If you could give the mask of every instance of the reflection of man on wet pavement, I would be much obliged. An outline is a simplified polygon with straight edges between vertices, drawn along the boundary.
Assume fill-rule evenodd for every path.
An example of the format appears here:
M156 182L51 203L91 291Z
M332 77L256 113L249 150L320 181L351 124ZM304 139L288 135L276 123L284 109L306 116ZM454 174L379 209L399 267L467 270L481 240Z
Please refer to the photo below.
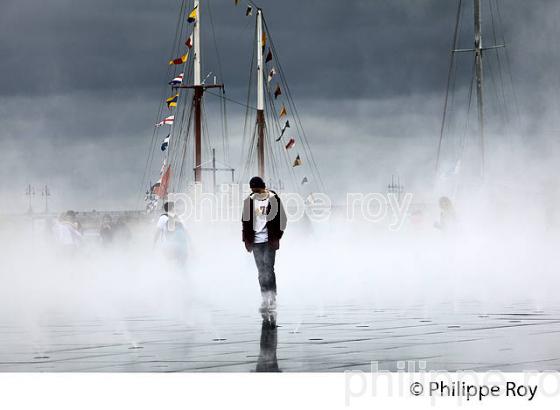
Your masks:
M261 328L260 351L256 369L257 372L280 372L277 361L277 332L276 319L274 314L263 315L262 327Z
M286 226L286 215L279 196L273 190L267 190L264 181L259 177L253 177L249 183L252 193L244 202L242 221L242 233L245 246L248 252L253 252L258 271L258 276L262 297L261 311L272 310L276 309L276 279L274 269L276 252L279 248L280 242Z

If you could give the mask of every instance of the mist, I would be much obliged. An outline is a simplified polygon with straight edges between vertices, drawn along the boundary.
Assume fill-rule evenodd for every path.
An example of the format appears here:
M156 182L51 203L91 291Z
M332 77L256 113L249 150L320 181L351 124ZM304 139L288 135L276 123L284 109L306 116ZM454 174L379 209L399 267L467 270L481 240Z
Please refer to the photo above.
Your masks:
M341 321L360 322L367 319L352 315L351 308L394 309L399 315L421 311L426 317L446 311L450 316L459 311L481 314L511 311L549 312L558 310L559 261L556 248L560 234L560 184L558 161L560 154L560 80L557 74L560 3L545 1L502 1L512 81L503 99L510 107L506 122L495 99L497 85L489 77L484 178L480 178L477 127L465 131L468 84L459 82L452 125L444 140L441 170L435 170L455 3L438 0L419 2L349 1L347 20L339 21L341 2L270 2L269 24L282 51L283 64L332 206L330 218L320 222L289 221L276 261L279 314L301 322L307 312L319 316L334 306L350 309L336 313ZM151 168L145 169L164 76L176 2L59 2L7 1L0 6L0 51L3 55L0 89L0 176L3 182L0 188L0 323L16 327L40 353L53 345L49 325L105 320L117 341L134 346L143 338L127 327L129 318L146 318L208 329L210 336L220 338L231 329L216 320L216 311L243 318L256 316L260 295L253 256L245 251L241 238L240 216L224 222L183 220L188 236L187 263L179 267L160 257L152 244L159 213L127 220L131 241L103 246L99 234L103 213L144 209L144 171L155 181L161 164L158 151ZM218 1L213 7L219 42L227 44L222 59L229 98L245 102L247 57L253 27ZM392 215L373 223L364 215L347 218L348 193L385 193L396 176L413 199L400 229L391 229ZM82 247L75 253L62 252L49 224L68 209L78 211L78 220L88 221ZM231 165L241 170L244 106L228 105ZM438 202L442 196L451 198L456 217L453 230L437 229L441 211ZM45 202L39 189L46 184L50 187L49 212L44 215ZM218 71L216 57L209 52L204 69ZM219 111L218 103L209 96L206 107L211 114ZM466 148L457 173L456 151L461 143ZM470 71L471 59L461 57L458 70ZM29 183L37 189L30 203L24 192ZM24 63L37 47L40 51L32 63ZM62 25L58 11L69 9ZM220 125L210 122L210 131L216 133ZM95 218L82 213L97 210ZM18 36L21 44L7 40ZM300 10L292 21L293 9Z

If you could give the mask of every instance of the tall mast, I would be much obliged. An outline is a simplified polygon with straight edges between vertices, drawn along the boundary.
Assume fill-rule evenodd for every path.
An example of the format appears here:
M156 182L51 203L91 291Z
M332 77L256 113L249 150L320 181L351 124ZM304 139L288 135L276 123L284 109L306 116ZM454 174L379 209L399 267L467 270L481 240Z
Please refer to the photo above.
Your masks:
M481 176L484 176L485 160L484 133L484 122L483 99L483 78L482 55L483 51L482 44L482 34L481 29L482 25L481 14L481 0L474 0L474 29L475 41L474 45L475 57L475 68L478 112L478 116L480 139L481 161Z
M216 77L214 77L214 84L206 84L200 79L202 78L200 29L201 17L200 0L194 0L193 7L193 12L194 21L189 18L189 22L194 23L192 35L192 48L191 52L193 64L193 82L190 84L178 85L174 85L173 89L194 89L193 104L191 108L194 112L194 123L193 127L194 135L194 176L195 183L202 183L202 171L208 170L208 168L203 168L202 159L202 105L204 92L208 89L217 88L221 89L224 94L224 85L216 82ZM226 170L232 172L232 176L234 171L232 168L218 169L213 164L213 168L217 170ZM190 131L190 127L186 131L187 135ZM213 159L216 155L213 151Z
M202 98L204 90L201 86L201 72L200 39L200 22L201 12L199 2L199 0L194 0L194 4L197 14L194 24L193 38L194 60L194 95L193 100L195 115L195 131L194 129L195 137L194 143L195 159L194 167L195 177L195 183L202 183L202 172L201 168L202 164L202 134L202 124L201 112Z
M194 0L194 7L196 10L196 18L194 22L193 33L194 73L193 84L187 85L181 85L174 87L181 89L194 89L193 103L195 119L194 124L194 143L195 161L194 165L195 183L202 183L202 102L204 91L210 88L224 88L224 84L214 84L206 85L201 82L201 58L200 35L200 0Z
M265 130L264 101L264 74L263 51L263 38L262 15L262 10L258 8L257 13L257 126L258 140L257 144L258 158L258 173L261 178L265 179L265 161L264 157L265 153L265 140L264 136Z
M194 7L197 11L197 17L194 23L193 34L193 40L194 62L194 85L197 86L201 85L201 69L200 46L200 19L201 13L199 4L199 0L194 0Z

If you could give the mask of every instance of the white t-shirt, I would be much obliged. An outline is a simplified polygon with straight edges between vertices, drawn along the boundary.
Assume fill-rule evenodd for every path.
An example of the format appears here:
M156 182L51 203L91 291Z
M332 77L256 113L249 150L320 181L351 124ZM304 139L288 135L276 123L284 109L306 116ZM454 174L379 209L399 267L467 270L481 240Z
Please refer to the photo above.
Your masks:
M269 192L262 194L253 194L254 213L253 224L253 228L255 232L255 238L254 243L264 243L268 242L267 215L267 210L269 203L269 199L272 194Z
M165 242L167 238L168 226L169 216L165 214L164 214L159 217L157 224L157 228L160 233L159 240L160 244L161 243Z

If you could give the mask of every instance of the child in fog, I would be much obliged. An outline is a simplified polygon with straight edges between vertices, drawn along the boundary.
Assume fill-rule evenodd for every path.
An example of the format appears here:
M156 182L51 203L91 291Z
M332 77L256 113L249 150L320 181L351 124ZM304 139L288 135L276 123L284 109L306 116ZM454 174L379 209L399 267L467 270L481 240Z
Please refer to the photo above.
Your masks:
M171 202L164 202L164 212L159 218L156 226L157 228L154 240L154 247L160 250L165 258L175 262L180 266L184 266L187 255L187 238L186 231L182 223L174 212L174 204Z

